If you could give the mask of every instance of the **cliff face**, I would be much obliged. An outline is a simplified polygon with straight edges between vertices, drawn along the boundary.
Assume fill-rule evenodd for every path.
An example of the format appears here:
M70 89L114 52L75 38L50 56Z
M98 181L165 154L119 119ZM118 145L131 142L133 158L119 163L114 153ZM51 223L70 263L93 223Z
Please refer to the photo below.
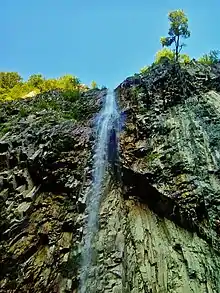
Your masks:
M191 64L184 69L165 64L153 68L148 74L127 79L116 90L123 111L126 116L125 128L121 134L120 149L120 165L121 177L118 183L113 176L107 180L100 212L100 225L95 244L96 258L94 262L95 274L90 277L90 292L129 292L133 293L158 292L220 292L220 190L219 178L220 156L219 152L220 140L220 68L216 66L212 68ZM0 292L76 292L79 284L79 268L81 245L85 215L85 202L91 183L91 157L93 143L92 116L100 107L99 98L105 91L95 91L81 98L80 102L73 102L72 107L88 110L83 117L79 116L75 122L65 119L58 119L56 111L48 117L48 112L40 112L20 119L16 113L10 113L11 109L20 109L25 102L4 106L1 115L5 125L13 124L13 128L2 139L0 144L1 170L0 180L1 194L1 271ZM63 100L56 93L52 99Z
M7 132L3 135L0 145L1 170L0 181L1 195L0 199L1 211L0 225L1 239L0 253L1 263L1 270L0 292L64 292L62 288L76 288L78 283L77 279L78 257L78 248L81 238L83 223L83 213L85 209L85 200L82 187L86 189L91 170L90 165L92 147L93 143L92 122L93 115L100 109L100 98L105 91L92 91L76 101L67 99L60 92L55 92L38 96L33 99L14 102L4 104L1 110L2 132ZM4 131L7 126L9 131Z
M220 120L219 111L220 103L218 66L210 69L194 64L183 70L167 66L159 66L147 76L125 81L118 90L127 115L127 126L121 140L121 153L124 171L123 181L125 202L127 207L127 223L128 243L124 246L132 248L128 252L127 265L128 279L132 280L129 289L125 292L216 292L220 291L219 226L220 205L219 180L219 133Z

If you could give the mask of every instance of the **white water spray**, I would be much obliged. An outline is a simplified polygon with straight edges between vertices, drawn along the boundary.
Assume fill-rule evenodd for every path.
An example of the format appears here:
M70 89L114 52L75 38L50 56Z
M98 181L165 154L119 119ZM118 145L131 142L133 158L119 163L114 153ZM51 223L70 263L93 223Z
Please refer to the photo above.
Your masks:
M108 92L105 101L104 105L98 117L96 125L96 141L94 157L93 168L93 179L92 188L89 200L87 206L88 217L85 229L85 235L84 246L82 252L81 264L80 285L80 293L89 292L87 285L88 278L92 268L93 263L92 259L94 255L93 244L94 237L98 231L98 226L99 210L101 202L102 197L102 193L103 181L106 173L109 157L109 145L113 145L111 139L113 133L115 138L113 144L114 149L117 149L118 133L118 124L120 115L118 109L114 94L113 92Z

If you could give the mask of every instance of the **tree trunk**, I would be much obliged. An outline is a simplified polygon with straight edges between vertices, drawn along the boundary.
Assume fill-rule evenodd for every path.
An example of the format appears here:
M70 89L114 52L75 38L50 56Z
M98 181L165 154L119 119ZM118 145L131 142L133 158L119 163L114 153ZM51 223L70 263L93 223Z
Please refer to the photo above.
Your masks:
M175 52L176 58L176 62L178 62L179 52L179 40L180 36L178 34L176 44L176 54Z

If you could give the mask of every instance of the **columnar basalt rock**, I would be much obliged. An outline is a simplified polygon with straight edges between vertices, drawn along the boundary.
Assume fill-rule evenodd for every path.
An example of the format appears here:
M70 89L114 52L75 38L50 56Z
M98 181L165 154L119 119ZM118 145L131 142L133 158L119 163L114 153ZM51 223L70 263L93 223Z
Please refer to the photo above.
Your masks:
M14 103L3 105L1 114L6 122L14 123L14 121L19 120L18 124L11 128L10 132L4 134L0 143L1 169L0 177L1 211L0 223L1 239L0 253L1 263L1 271L0 292L31 292L64 292L78 287L78 277L79 249L82 235L83 215L85 208L85 191L91 184L91 155L93 144L92 122L93 116L100 108L100 99L105 92L93 91L91 96L89 92L81 98L79 115L80 119L78 121L63 119L62 114L59 118L56 112L49 109L36 113L29 114L26 118L20 117L20 108L36 102L30 100L15 102L17 111L10 116L6 114L13 112ZM49 99L56 100L63 106L64 101L60 93L49 93L37 98L46 103ZM74 103L70 103L69 107L79 107ZM83 117L86 111L90 112L89 116Z
M220 66L208 67L192 62L183 68L169 63L155 66L145 75L137 75L126 80L116 89L121 108L126 121L120 140L120 165L121 177L114 178L114 174L108 177L105 185L99 218L99 229L94 244L96 255L93 264L95 273L89 276L90 292L139 293L177 293L199 293L203 292L216 293L220 292L220 187L219 177L220 159L219 149L220 145ZM100 98L106 91L90 91L79 102L66 105L59 93L49 93L41 100L54 99L64 111L71 106L82 110L82 115L75 115L73 120L56 110L48 110L31 113L24 117L24 108L28 105L32 107L38 97L23 101L2 105L0 118L4 125L0 146L0 204L1 208L0 219L1 238L0 247L1 266L0 292L77 292L79 284L81 247L84 223L87 216L85 212L86 198L92 185L93 119L94 115L100 108Z

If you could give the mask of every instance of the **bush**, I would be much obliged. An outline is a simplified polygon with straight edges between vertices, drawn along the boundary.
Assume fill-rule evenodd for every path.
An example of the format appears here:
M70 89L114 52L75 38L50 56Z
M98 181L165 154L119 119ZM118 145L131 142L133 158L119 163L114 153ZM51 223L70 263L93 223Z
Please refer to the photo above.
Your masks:
M74 102L80 97L80 93L79 90L67 90L62 93L62 94L65 100L72 102Z
M204 54L203 56L198 59L198 62L202 63L200 64L208 65L212 65L218 63L220 61L219 57L220 51L218 50L211 50L208 54Z
M33 91L33 87L27 83L24 83L17 85L12 88L8 93L8 96L10 96L10 99L13 100L18 99L23 97L32 91Z
M179 59L180 63L186 64L190 63L190 59L189 55L185 54L180 54Z
M159 64L165 62L166 60L173 61L175 60L175 53L171 50L167 48L164 48L160 50L156 53L155 60L155 64Z
M21 117L27 117L29 113L28 109L26 108L28 107L21 107L19 113Z
M0 72L0 88L10 89L14 87L15 85L19 84L22 80L21 76L16 72Z
M150 69L149 66L144 66L144 67L140 69L140 73L144 75L145 74L150 71L148 70Z
M157 52L155 58L155 64L159 64L165 62L167 60L173 62L175 61L175 52L167 48L163 48L163 49ZM179 62L182 64L188 64L190 62L190 58L189 55L185 54L179 54Z
M91 84L91 89L97 89L98 87L97 83L94 81L92 81Z
M36 94L45 92L57 89L64 91L64 96L67 100L71 101L75 101L79 96L80 92L84 92L90 88L85 85L80 83L80 80L75 76L68 74L61 77L57 79L46 79L40 74L35 74L30 76L27 82L22 82L22 79L18 73L14 72L0 72L0 101L13 100L22 98L28 96L28 94L32 92L36 95ZM97 88L97 83L93 82L92 86Z
M57 87L61 89L70 90L72 90L78 88L80 84L80 80L76 77L72 75L68 74L63 76L57 80Z
M41 90L43 85L45 81L44 77L40 74L33 74L35 75L31 75L28 80L27 83L31 86L35 88L37 88Z

